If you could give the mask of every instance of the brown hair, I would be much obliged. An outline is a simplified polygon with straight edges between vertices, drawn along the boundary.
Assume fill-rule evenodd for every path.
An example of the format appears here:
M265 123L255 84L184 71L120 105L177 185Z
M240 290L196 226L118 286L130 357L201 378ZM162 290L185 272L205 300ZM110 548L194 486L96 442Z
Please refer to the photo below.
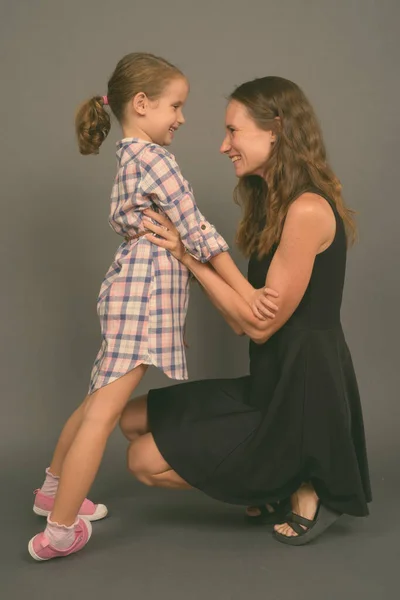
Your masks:
M341 193L342 185L328 164L321 130L312 106L302 91L294 82L278 77L270 76L243 83L229 97L245 106L249 114L261 129L276 132L276 141L273 145L265 167L265 179L254 175L245 176L240 179L235 190L235 201L242 206L243 212L236 239L239 247L247 257L256 252L260 258L280 241L284 223L290 204L303 192L313 187L326 194L335 204L337 210L345 225L348 240L351 244L356 239L356 228L353 211L345 206Z
M160 97L167 83L176 77L184 77L183 73L177 68L162 58L146 53L130 53L120 60L108 82L107 100L111 110L120 124L123 122L127 103L139 92L144 92L152 101ZM95 96L82 104L78 109L75 120L75 125L79 148L82 155L98 154L101 145L107 137L111 127L110 115L105 108L103 96Z

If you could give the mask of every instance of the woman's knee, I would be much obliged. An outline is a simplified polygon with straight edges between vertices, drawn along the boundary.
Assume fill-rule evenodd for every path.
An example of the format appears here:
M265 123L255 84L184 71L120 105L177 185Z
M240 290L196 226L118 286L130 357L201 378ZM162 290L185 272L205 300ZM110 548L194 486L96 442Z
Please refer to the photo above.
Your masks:
M154 485L152 477L152 473L145 455L141 450L142 445L136 441L132 441L128 448L127 455L127 465L128 469L132 475L134 475L137 480L146 485L150 486Z
M119 420L119 425L124 436L130 441L132 441L141 435L143 435L148 432L147 413L147 397L146 395L128 402L123 411Z

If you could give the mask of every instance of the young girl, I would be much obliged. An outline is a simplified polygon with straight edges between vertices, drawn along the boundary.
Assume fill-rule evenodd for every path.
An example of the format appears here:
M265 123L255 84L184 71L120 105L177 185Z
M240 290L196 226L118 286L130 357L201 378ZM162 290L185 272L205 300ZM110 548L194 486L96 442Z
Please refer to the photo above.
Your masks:
M182 110L189 91L188 83L183 73L165 60L150 54L134 53L126 56L119 62L108 83L108 96L97 96L84 103L77 113L76 126L80 153L97 154L110 129L110 117L105 107L109 106L122 128L123 138L117 145L118 170L112 192L110 222L113 229L124 238L100 289L98 308L102 334L102 343L93 368L88 396L67 422L62 432L42 488L36 491L34 512L47 517L47 528L29 541L29 552L34 559L41 561L72 554L85 546L91 535L91 522L106 517L107 508L85 498L97 473L107 441L132 393L151 364L159 368L168 376L178 380L187 379L187 372L183 337L188 298L189 270L164 249L153 245L144 235L146 231L142 223L143 211L151 207L166 214L178 229L187 252L200 262L210 262L217 273L251 305L256 292L238 270L227 252L228 246L212 225L207 222L196 206L191 187L183 177L173 156L165 149L172 141L177 130L184 122ZM276 307L270 300L271 317Z

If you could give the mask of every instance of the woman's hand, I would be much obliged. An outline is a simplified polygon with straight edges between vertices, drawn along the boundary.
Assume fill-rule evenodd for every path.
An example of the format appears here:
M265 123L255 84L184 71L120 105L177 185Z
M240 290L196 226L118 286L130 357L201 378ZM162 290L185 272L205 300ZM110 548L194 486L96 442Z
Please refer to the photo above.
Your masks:
M143 213L147 216L143 219L143 223L147 229L162 237L158 238L149 233L144 237L156 245L166 249L177 259L182 262L186 254L186 250L181 240L179 233L173 224L167 216L154 211L150 209L146 209ZM150 219L156 220L159 225L154 224Z
M150 233L145 236L148 240L160 247L167 249L175 258L184 263L185 257L189 257L182 242L178 231L169 218L164 214L156 212L151 209L145 209L144 214L143 223L146 229L160 236L156 237ZM265 287L254 291L250 304L254 315L261 320L271 319L275 318L278 307L270 298L277 298L280 294L269 288ZM152 223L151 218L159 224Z
M183 332L183 343L185 348L189 348L189 345L187 341L186 330L186 320L184 325Z
M278 292L264 286L263 288L255 290L250 304L254 315L261 320L274 319L278 310L278 306L268 298L271 297L277 298L279 296Z

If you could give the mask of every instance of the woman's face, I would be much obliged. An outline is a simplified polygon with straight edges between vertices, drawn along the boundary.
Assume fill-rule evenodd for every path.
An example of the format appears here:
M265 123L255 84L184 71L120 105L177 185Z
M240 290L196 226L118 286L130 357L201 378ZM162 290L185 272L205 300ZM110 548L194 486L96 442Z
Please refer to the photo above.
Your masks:
M249 115L245 106L236 100L231 100L227 106L225 123L226 127L226 135L221 146L220 151L228 156L233 161L236 176L241 177L248 175L257 175L264 176L266 163L271 151L271 147L276 138L275 134L271 131L266 131L258 127L256 123Z

